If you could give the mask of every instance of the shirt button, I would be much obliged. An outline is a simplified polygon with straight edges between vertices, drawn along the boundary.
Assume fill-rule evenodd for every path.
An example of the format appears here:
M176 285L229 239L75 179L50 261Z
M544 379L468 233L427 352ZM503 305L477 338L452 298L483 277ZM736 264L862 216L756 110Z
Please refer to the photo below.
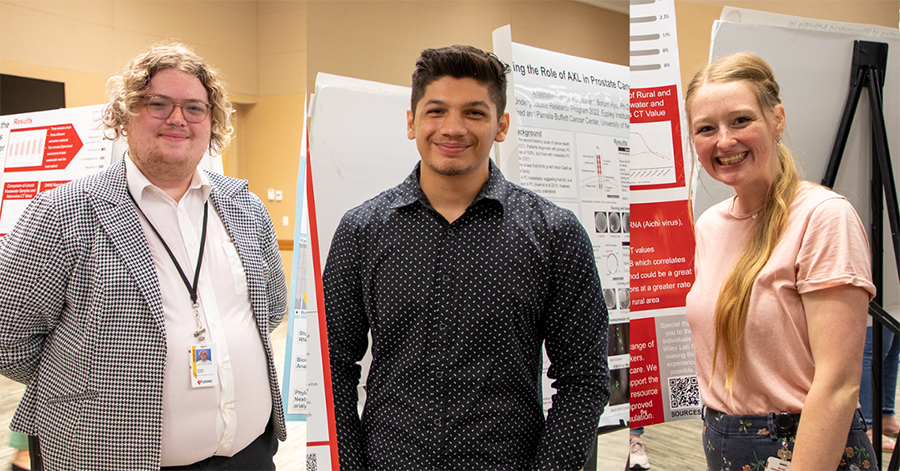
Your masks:
M446 323L442 322L441 322L439 326L440 330L446 330L447 326Z
M434 423L436 426L440 426L441 424L441 419L435 419Z
M455 229L450 228L450 230L449 228L447 232L448 234L449 235L453 235L455 231L453 230Z
M183 211L184 213L183 208L179 207L178 210L179 213L183 213Z
M442 280L446 282L450 281L450 276L445 274L445 275L442 276Z
M443 372L439 371L437 372L436 373L436 377L439 379L443 377Z
M202 285L206 285L206 281L205 279L201 279L200 281Z
M192 247L193 247L197 244L193 241L192 241L188 243L190 244L189 245Z

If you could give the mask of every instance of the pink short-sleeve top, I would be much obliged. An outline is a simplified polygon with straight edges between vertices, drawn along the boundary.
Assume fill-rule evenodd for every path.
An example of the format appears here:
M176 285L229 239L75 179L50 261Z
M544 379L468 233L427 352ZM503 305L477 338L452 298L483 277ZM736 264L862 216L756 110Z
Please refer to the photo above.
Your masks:
M801 182L791 207L786 231L753 286L733 395L729 396L724 387L726 370L724 352L720 347L713 376L713 361L715 342L714 310L722 283L740 256L757 220L748 216L740 217L731 213L734 197L706 210L696 223L695 282L686 299L686 308L694 342L697 373L704 405L732 415L750 415L780 412L800 413L812 382L815 369L808 336L807 317L816 314L805 312L801 299L801 294L843 285L861 286L874 297L868 241L864 228L854 209L843 196L809 182ZM847 315L867 315L863 312Z

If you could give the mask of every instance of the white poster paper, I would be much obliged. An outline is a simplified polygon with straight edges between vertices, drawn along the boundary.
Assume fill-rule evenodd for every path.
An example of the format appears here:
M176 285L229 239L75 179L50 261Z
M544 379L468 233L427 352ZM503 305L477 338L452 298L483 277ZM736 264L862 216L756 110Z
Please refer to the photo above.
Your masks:
M409 108L410 88L395 86L319 73L316 82L316 93L310 105L309 149L307 195L310 235L311 264L307 270L310 289L314 279L315 290L307 289L308 318L307 363L308 392L307 423L307 467L315 466L319 469L334 469L337 465L337 451L326 342L320 334L326 331L321 277L333 235L344 213L381 192L402 182L412 170L419 157L414 141L408 140L406 130L406 112ZM364 404L365 392L360 384L360 407ZM362 378L366 378L367 370L364 366Z
M511 57L499 56L512 67L511 81L514 103L509 107L515 124L514 132L500 147L500 155L518 155L518 172L519 184L574 212L590 236L610 318L609 365L613 379L611 399L600 420L599 426L615 425L628 420L628 356L627 341L616 342L616 334L623 334L629 318L629 278L628 271L629 249L629 96L628 71L626 67L563 54L514 43L509 46L500 43L508 40L509 27L495 31L495 51L510 51ZM545 373L551 362L544 357L544 411L550 407L553 390Z

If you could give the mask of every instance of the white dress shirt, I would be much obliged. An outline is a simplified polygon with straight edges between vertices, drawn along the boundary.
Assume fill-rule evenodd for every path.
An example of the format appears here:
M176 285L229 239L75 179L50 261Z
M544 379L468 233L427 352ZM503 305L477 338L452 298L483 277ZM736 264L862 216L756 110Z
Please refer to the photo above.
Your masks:
M215 207L209 206L206 241L197 289L200 322L206 330L204 344L215 344L213 361L217 363L218 383L215 387L192 388L190 372L190 346L201 344L194 337L197 325L188 289L163 244L148 224L147 218L168 245L188 280L192 283L199 253L203 222L203 208L211 189L205 175L196 169L188 192L177 202L147 180L130 158L125 158L129 191L145 216L140 218L158 276L165 319L167 351L163 396L163 417L161 466L187 465L215 455L233 456L263 433L270 417L272 404L264 345L252 312L245 273L236 249Z

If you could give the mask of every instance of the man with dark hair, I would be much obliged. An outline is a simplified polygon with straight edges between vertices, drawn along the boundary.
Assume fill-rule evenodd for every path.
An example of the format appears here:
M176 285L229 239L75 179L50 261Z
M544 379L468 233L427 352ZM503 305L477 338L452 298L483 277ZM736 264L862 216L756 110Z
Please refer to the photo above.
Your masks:
M456 45L439 49L425 49L416 62L416 67L412 79L411 106L410 110L414 119L417 105L424 94L427 87L439 78L447 76L458 79L467 78L474 78L482 85L487 87L490 99L495 105L498 118L505 114L508 66L500 61L493 55L471 46Z
M488 156L493 143L505 140L510 118L504 111L507 67L491 54L466 46L424 50L416 64L407 137L415 140L422 160L404 182L346 213L333 239L324 276L325 299L332 386L341 470L366 469L580 469L585 463L600 416L609 396L606 350L608 318L589 238L574 214L506 180ZM366 383L367 400L361 420L357 410L360 361L366 352L368 332L372 338L372 364ZM546 420L542 408L542 344L551 362L548 374L557 390Z
M102 172L37 195L9 234L0 239L0 373L29 386L11 423L12 429L38 437L45 470L66 470L275 469L272 458L286 432L270 336L285 314L287 287L272 223L262 202L248 191L247 183L197 168L206 150L220 151L230 140L229 114L233 111L218 72L184 45L168 42L154 45L130 61L106 86L110 100L104 112L104 125L111 134L128 138L128 152ZM192 348L207 352L208 367L192 369Z

